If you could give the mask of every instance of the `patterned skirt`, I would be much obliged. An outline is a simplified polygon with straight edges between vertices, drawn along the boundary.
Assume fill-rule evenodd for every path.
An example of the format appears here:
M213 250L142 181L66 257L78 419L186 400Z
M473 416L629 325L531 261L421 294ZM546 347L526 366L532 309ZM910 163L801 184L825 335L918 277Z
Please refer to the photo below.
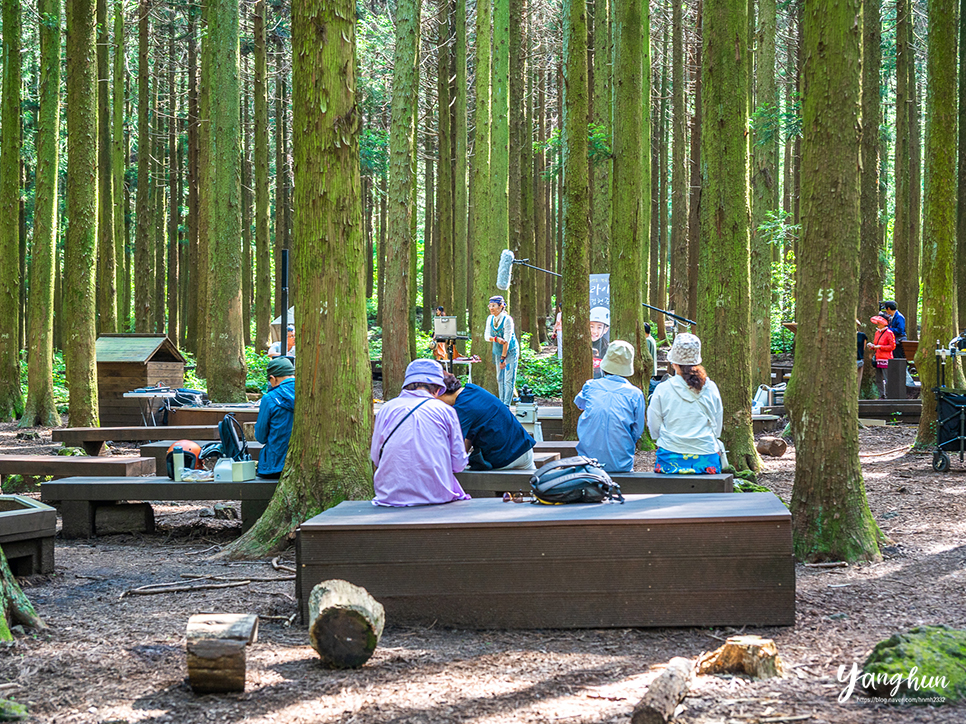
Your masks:
M720 473L720 457L717 452L709 454L683 454L675 453L659 447L656 454L655 473L666 474L715 474Z

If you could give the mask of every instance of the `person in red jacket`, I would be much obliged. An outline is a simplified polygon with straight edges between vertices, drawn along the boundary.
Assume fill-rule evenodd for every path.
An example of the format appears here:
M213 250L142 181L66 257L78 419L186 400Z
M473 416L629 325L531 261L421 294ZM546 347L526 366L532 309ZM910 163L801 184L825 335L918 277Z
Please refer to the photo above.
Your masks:
M873 341L868 343L868 347L874 351L876 370L876 383L880 392L880 396L883 400L886 396L885 387L886 389L888 361L893 358L893 351L896 346L895 336L888 326L888 321L884 316L876 315L871 318L871 322L876 325Z

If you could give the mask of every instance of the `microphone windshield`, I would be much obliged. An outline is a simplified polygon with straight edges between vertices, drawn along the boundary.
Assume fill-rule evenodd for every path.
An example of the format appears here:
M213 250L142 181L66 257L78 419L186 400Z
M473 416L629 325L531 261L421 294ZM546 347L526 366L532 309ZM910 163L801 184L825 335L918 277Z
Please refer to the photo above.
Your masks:
M508 290L510 285L512 266L514 258L514 252L506 249L501 252L498 269L496 283L496 287L501 290Z

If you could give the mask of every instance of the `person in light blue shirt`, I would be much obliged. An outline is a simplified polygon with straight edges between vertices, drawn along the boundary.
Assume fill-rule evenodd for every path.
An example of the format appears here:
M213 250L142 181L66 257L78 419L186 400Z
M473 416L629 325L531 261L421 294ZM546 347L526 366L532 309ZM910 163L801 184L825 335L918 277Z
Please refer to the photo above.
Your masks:
M643 392L625 378L633 374L634 346L624 341L618 340L610 343L600 365L603 377L587 381L573 403L583 411L578 421L578 454L598 460L608 473L632 471L636 445L644 430L646 404Z

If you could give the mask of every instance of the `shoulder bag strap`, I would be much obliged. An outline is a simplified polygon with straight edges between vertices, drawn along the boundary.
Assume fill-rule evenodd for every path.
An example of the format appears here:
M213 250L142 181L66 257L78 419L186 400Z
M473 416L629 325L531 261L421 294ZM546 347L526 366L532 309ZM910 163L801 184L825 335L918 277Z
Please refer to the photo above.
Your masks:
M392 436L409 416L411 416L417 409L429 401L428 399L422 401L408 412L392 430L386 438L380 447L379 460L381 464L384 447Z

